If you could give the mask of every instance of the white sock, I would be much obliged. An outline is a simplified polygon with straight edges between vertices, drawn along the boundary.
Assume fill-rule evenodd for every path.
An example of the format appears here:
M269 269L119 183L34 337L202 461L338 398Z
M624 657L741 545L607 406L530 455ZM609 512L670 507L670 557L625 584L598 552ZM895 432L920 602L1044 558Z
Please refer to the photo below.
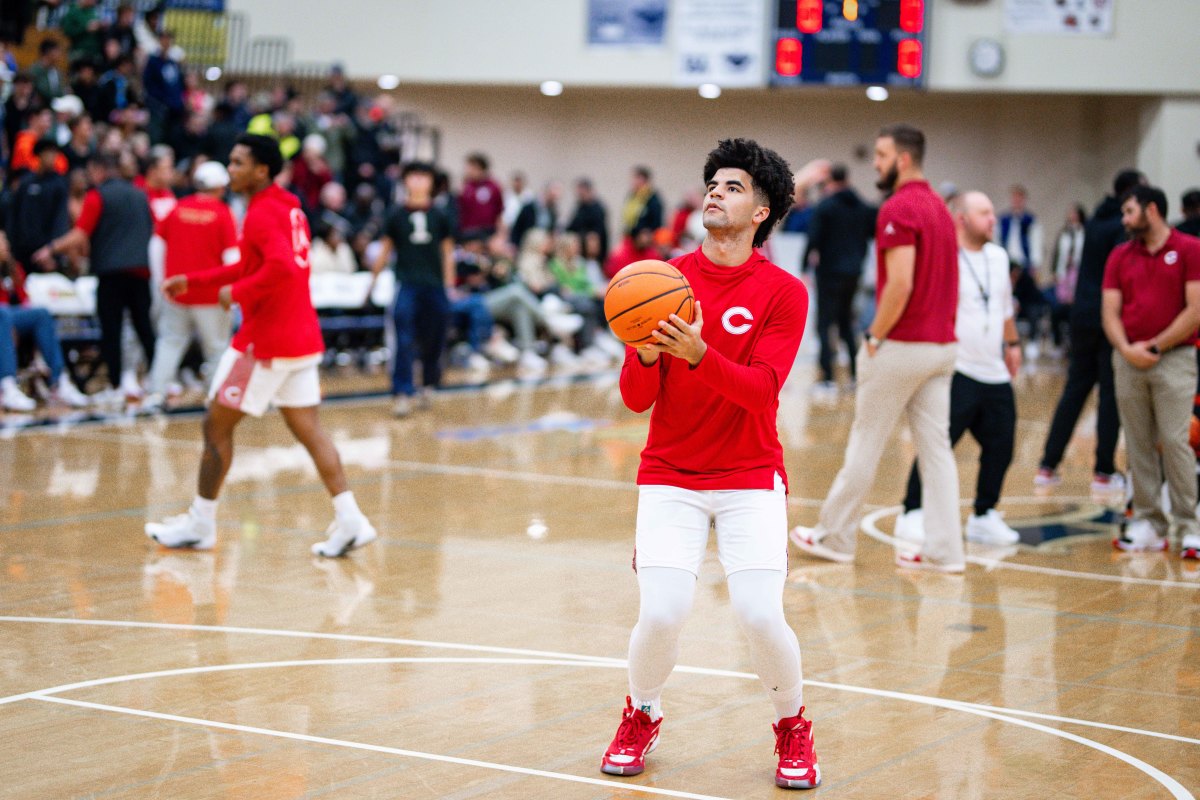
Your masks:
M640 710L647 714L653 722L662 718L661 698L646 700L635 697L631 697L631 701L633 708Z
M19 392L19 387L14 376L8 376L0 379L0 390L7 392Z
M339 520L357 519L363 516L361 511L358 506L352 491L348 490L332 498L336 518Z
M196 495L192 503L192 510L199 519L209 522L215 522L218 501L206 499Z

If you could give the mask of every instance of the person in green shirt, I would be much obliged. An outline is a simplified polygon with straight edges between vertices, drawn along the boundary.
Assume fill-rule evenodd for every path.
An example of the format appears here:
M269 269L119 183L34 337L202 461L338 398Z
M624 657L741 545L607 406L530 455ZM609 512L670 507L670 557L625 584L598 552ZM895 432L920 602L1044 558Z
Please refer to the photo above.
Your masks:
M85 58L98 62L102 51L102 37L106 26L100 18L96 8L96 0L78 0L64 15L61 25L63 31L71 41L70 59Z

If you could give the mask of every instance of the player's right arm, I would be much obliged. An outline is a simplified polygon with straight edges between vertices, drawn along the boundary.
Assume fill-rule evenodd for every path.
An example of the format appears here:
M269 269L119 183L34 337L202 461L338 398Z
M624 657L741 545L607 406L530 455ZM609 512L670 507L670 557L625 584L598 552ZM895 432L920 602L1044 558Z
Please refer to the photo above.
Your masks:
M626 355L619 381L622 398L627 407L634 412L640 413L649 409L657 398L661 382L661 372L663 368L663 361L659 354L651 351L644 352L639 348L626 347Z

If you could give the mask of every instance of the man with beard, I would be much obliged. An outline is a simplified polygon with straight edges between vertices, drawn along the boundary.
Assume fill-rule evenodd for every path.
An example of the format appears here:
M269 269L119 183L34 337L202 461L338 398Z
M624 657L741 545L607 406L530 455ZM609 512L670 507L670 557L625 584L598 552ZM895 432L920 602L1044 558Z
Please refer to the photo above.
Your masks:
M877 186L891 195L880 208L876 225L877 270L877 313L857 358L858 386L855 417L842 467L820 511L817 527L795 527L790 538L801 550L819 558L844 563L852 563L863 501L871 486L889 438L902 414L907 416L918 451L926 536L919 552L897 551L895 564L904 568L961 574L965 567L958 506L959 479L949 440L950 388L956 357L955 326L959 284L958 251L955 226L940 196L930 186L921 172L926 140L921 130L900 124L883 128L876 141L874 165L881 178Z
M1102 317L1105 332L1112 345L1115 392L1122 426L1126 433L1126 447L1133 488L1133 518L1113 545L1122 551L1151 552L1168 549L1168 527L1173 520L1181 537L1181 553L1184 558L1200 558L1200 522L1196 518L1197 486L1194 475L1195 461L1188 439L1194 393L1197 384L1196 335L1200 320L1200 241L1172 229L1165 220L1168 211L1165 193L1156 187L1137 186L1126 196L1121 205L1122 223L1132 239L1114 249L1106 264L1103 286ZM1172 512L1170 518L1162 507L1161 490L1165 478Z

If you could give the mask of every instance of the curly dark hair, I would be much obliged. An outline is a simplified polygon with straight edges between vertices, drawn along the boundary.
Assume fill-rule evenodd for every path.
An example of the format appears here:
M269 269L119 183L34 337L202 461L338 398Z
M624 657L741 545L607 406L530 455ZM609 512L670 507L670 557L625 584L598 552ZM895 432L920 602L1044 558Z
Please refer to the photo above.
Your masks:
M780 220L787 214L793 204L794 186L794 176L787 162L776 152L761 146L753 140L741 138L720 140L716 149L709 153L704 168L704 181L706 186L718 170L725 168L742 169L750 175L755 196L758 202L769 208L769 215L755 232L753 247L759 247L764 243Z

